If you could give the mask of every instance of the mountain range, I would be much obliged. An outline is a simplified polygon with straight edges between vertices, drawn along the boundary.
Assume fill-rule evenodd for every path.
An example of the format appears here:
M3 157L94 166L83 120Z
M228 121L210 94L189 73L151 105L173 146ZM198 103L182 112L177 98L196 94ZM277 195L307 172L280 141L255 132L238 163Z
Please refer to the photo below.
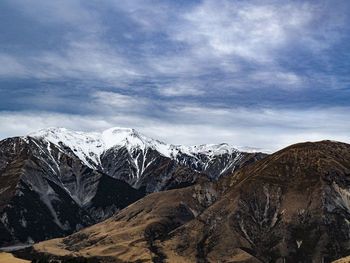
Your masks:
M22 137L9 138L0 142L0 244L4 246L36 243L31 246L13 252L16 256L38 262L147 262L162 263L185 262L212 263L216 262L257 263L314 263L347 262L350 250L350 144L332 141L309 142L292 145L270 155L258 152L242 152L226 144L191 146L170 145L147 137L132 129L114 128L98 133L77 132L59 128L50 128Z
M22 243L31 243L52 238L65 236L106 219L137 200L151 193L193 185L217 180L230 174L237 169L263 158L267 154L256 152L242 152L226 144L190 146L171 145L146 137L133 129L123 128L114 128L101 132L88 133L72 131L61 128L48 128L23 137L8 138L0 142L0 246Z
M107 220L66 237L38 243L29 251L38 258L57 259L85 258L89 262L249 262L253 263L288 262L330 262L350 254L350 144L328 141L313 143L302 143L290 146L240 169L229 175L212 182L201 182L189 187L150 194L125 208Z

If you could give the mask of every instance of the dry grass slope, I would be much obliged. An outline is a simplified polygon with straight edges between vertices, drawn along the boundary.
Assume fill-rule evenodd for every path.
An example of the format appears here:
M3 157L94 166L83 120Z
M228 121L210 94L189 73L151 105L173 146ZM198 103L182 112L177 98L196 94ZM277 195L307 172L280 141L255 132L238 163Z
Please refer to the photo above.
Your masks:
M80 256L89 257L93 256L108 257L113 257L124 262L152 262L152 259L162 257L153 244L155 240L166 236L168 232L191 220L200 213L215 200L215 189L209 190L198 185L197 186L181 189L152 194L136 202L109 219L101 223L88 228L62 239L55 239L40 243L35 245L35 249L39 252L47 253L60 256Z
M10 253L0 252L0 263L30 263L30 261L20 259L15 257L11 254Z
M346 257L345 257L332 262L333 263L350 263L350 256Z

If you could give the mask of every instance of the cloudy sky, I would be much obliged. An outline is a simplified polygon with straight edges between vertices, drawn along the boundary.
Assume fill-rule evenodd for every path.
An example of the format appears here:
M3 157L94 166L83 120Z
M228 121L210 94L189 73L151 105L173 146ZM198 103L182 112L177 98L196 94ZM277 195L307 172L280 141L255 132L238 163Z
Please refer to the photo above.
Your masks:
M25 0L1 0L0 8L0 139L11 136L24 135L42 128L56 126L85 131L102 130L113 126L132 127L147 135L170 143L185 144L216 143L225 142L274 150L295 142L328 139L350 142L350 1L338 0L299 1L186 0L88 0L33 1Z

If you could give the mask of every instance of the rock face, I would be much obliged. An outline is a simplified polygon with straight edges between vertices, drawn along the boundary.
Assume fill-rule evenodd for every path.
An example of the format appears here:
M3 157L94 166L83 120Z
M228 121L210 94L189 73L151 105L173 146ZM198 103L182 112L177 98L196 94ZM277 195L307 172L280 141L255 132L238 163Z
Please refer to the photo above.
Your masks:
M148 138L131 129L109 129L102 133L86 133L69 131L65 129L47 129L26 137L19 137L6 139L0 142L0 246L21 242L22 243L34 242L67 235L103 220L147 194L164 190L180 188L200 182L209 181L224 175L231 170L247 164L266 155L258 153L241 153L235 150L220 149L205 155L202 150L198 157L190 153L180 154L180 146L167 145L158 141ZM221 167L218 173L214 173L213 167ZM203 175L197 171L208 172ZM224 154L217 155L219 150Z
M193 184L201 178L199 173L180 164L176 161L162 155L157 151L153 149L144 149L136 148L129 152L125 147L115 147L108 150L101 155L101 165L98 169L113 177L126 182L136 189L144 189L146 193L151 193L173 188L177 188L183 186L187 186ZM208 178L202 174L203 179L208 180Z
M306 262L330 262L350 254L350 145L331 141L324 141L315 143L304 143L291 146L250 165L238 170L231 175L223 178L216 182L208 182L185 188L150 195L124 209L108 220L63 239L51 240L34 246L36 253L47 253L54 257L64 256L102 257L107 256L121 262ZM104 229L110 229L105 234Z

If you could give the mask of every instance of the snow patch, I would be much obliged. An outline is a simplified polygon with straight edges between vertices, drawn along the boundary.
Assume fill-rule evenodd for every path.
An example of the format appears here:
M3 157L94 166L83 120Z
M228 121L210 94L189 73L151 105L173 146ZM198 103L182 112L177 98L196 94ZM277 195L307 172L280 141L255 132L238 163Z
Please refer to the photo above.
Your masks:
M300 248L303 242L302 240L296 240L296 242L298 249Z

